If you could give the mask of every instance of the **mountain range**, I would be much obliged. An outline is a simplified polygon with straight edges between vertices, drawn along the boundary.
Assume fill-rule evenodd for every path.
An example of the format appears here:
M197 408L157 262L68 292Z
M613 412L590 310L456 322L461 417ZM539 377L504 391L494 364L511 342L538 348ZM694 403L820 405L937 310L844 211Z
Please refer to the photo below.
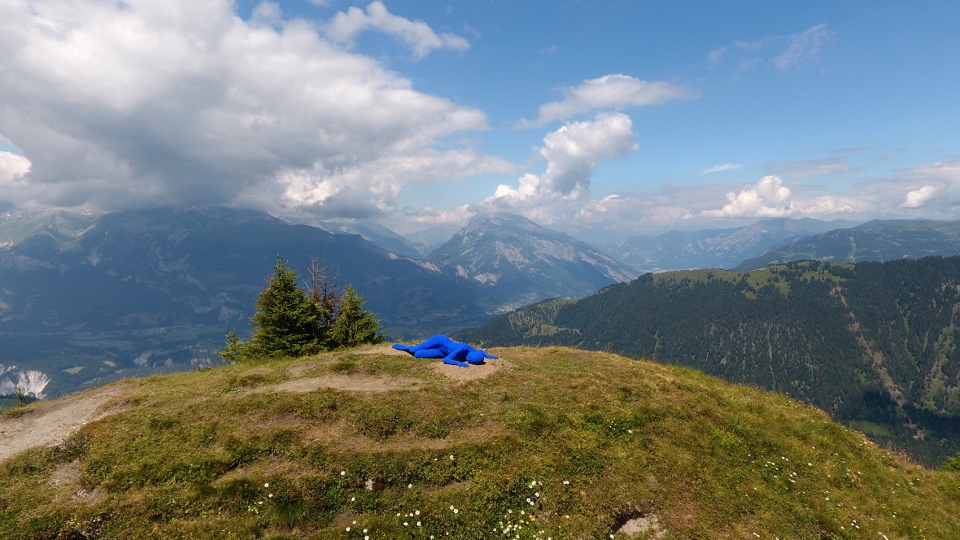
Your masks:
M932 255L947 256L960 254L960 221L908 220L875 220L854 227L828 231L795 241L731 267L737 270L748 270L798 260L815 260L835 262L886 261L905 258L914 259Z
M633 278L621 265L566 237L518 217L480 217L439 251L436 262L399 256L355 234L337 234L315 227L289 223L260 212L214 207L181 210L159 209L119 212L96 216L8 211L0 228L0 285L0 363L25 371L40 370L50 377L49 393L55 395L114 378L157 370L205 365L218 361L216 352L227 330L247 333L255 302L279 253L304 275L309 256L321 256L340 282L353 284L392 337L416 337L483 322L512 298L523 298L525 303L557 295L585 294L621 279ZM521 253L520 258L501 257L496 244L484 243L494 237L510 239L511 253ZM385 231L369 230L381 238L403 243ZM476 257L486 249L493 255L470 262L461 257ZM503 279L483 281L497 271ZM538 248L524 252L524 241ZM454 267L462 262L462 276Z
M216 363L226 330L247 333L254 305L278 253L303 275L310 256L321 255L341 283L353 283L393 338L416 338L484 323L492 316L547 298L579 298L605 286L632 279L640 272L601 250L518 216L507 214L477 216L435 249L375 224L317 227L290 223L257 211L209 207L179 210L165 209L139 210L99 215L28 211L9 208L0 213L0 363L10 368L3 381L12 383L37 371L35 392L55 396L115 378ZM725 264L740 255L771 249L789 235L801 235L831 225L813 220L763 220L745 228L660 235L644 260L660 265ZM924 244L917 237L932 229L946 239L951 225L937 222L876 222L847 231L883 230L892 259L898 245L908 250ZM630 262L638 239L620 245L619 257ZM438 227L429 234L435 244L444 232ZM948 252L950 243L938 240L935 244ZM829 232L809 238L831 238Z
M731 268L750 258L757 257L790 242L834 229L850 227L857 223L839 220L827 222L810 218L796 219L776 218L760 220L748 226L724 229L710 229L691 231L672 231L656 236L634 236L620 242L599 244L600 249L633 268L639 273L700 268Z
M472 282L480 284L480 294L500 312L511 310L543 298L558 297L581 297L611 283L629 281L637 275L632 269L594 248L565 234L547 229L523 217L510 214L474 217L449 241L431 253L429 260L456 283Z

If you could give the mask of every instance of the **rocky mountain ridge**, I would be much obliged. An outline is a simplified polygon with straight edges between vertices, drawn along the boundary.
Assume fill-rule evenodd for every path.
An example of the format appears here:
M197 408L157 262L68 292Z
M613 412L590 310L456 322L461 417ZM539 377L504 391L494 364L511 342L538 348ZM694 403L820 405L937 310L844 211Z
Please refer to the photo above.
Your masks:
M579 297L607 285L632 279L637 276L633 270L598 250L563 233L544 228L525 218L511 214L475 216L449 241L431 253L429 259L449 277L459 283L472 281L480 285L481 294L493 303L496 311L503 312L544 298L557 297Z

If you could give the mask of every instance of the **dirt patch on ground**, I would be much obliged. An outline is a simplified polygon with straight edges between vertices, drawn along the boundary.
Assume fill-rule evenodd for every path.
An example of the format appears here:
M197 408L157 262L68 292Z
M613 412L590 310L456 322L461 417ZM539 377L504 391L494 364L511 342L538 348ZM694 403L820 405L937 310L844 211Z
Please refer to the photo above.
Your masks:
M253 392L279 392L283 391L290 392L304 393L323 388L327 388L358 392L384 392L398 390L416 389L424 384L422 380L405 377L392 377L373 375L344 375L333 374L315 378L303 378L290 380L277 384L257 389Z
M84 425L124 409L123 405L117 405L104 410L104 405L122 393L137 388L134 384L109 386L55 400L38 404L27 410L22 415L0 417L0 461L4 461L12 456L30 448L54 446L60 444Z
M61 487L73 484L79 484L81 471L81 465L79 460L75 460L61 465L52 472L50 477L47 482L47 485L55 487Z
M392 344L384 344L380 345L376 345L359 348L350 351L350 354L363 355L371 355L378 354L398 356L411 356L407 352L395 349L392 348Z
M444 376L460 383L475 380L483 379L511 367L509 363L502 359L495 360L486 360L485 364L475 365L471 365L466 368L442 363L442 360L433 360L432 369Z
M315 362L309 362L292 366L287 369L288 373L293 377L301 377L305 371L315 368L318 364Z
M661 525L659 516L656 514L650 514L631 519L627 521L611 536L613 537L622 535L628 538L636 538L642 535L646 535L645 538L649 538L655 540L661 540L666 537L667 532Z

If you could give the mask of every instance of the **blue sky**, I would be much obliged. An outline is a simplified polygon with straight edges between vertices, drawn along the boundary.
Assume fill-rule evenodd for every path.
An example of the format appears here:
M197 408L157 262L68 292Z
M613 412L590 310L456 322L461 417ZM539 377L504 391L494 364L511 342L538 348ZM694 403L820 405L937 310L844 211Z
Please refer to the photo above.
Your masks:
M0 122L0 200L20 205L110 210L137 206L215 204L255 207L302 222L376 220L404 233L438 224L453 226L480 212L512 211L553 227L592 238L744 224L765 217L960 219L960 32L960 4L953 2L516 2L306 1L271 3L213 0L199 7L186 0L109 2L98 0L10 0L0 10Z

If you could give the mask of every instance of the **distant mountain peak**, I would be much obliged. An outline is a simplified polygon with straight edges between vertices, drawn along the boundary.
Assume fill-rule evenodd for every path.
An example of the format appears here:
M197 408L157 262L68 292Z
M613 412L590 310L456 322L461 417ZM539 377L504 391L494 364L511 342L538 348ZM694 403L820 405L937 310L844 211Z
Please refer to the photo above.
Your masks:
M634 278L635 274L632 270L592 247L563 233L549 229L519 215L507 213L474 215L448 242L431 253L430 259L452 277L469 280L483 287L498 310L512 309L524 303L550 297L583 296L604 286Z

